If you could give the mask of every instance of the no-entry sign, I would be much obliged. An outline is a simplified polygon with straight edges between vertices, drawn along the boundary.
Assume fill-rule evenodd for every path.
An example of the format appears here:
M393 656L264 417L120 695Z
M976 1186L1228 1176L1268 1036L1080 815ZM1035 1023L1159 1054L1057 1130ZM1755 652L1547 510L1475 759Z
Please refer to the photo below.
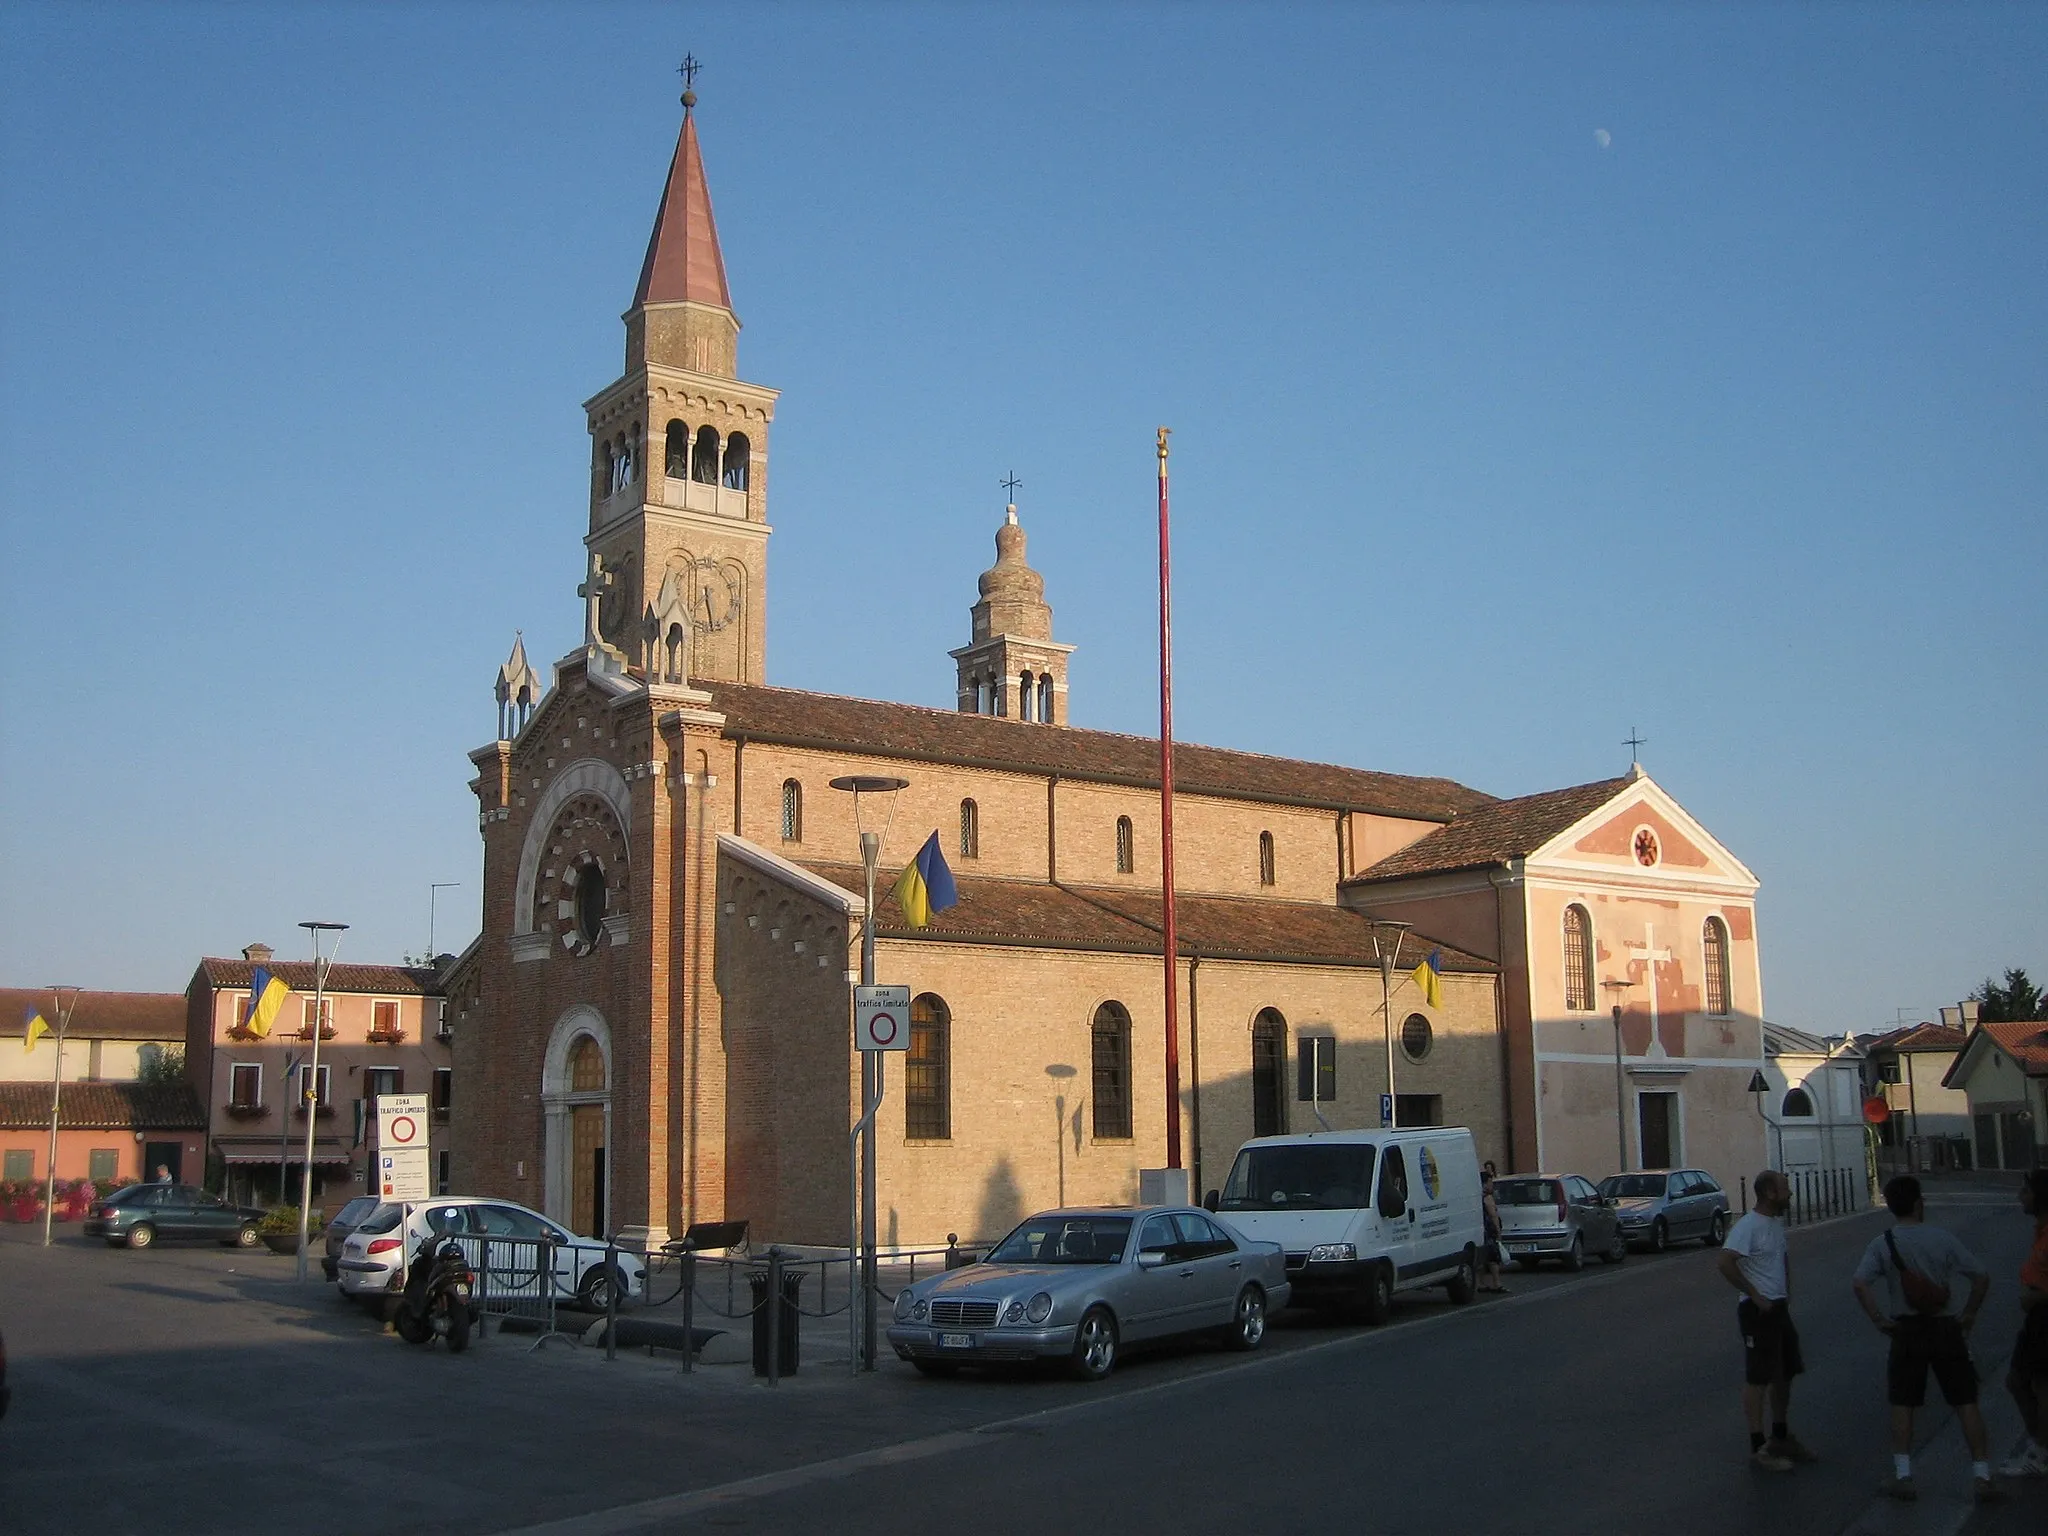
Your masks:
M907 1051L909 1046L909 1021L910 989L905 986L856 986L855 991L855 1048L864 1051Z
M397 1201L424 1200L432 1198L431 1173L429 1162L429 1097L422 1094L380 1094L377 1099L378 1147L375 1188L382 1199Z

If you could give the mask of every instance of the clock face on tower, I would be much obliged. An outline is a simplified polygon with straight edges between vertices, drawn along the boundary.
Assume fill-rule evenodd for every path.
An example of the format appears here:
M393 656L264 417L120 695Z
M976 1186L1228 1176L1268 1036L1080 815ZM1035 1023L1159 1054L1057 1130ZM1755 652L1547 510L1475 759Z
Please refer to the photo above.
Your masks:
M692 621L699 630L717 632L727 627L739 616L741 605L741 587L738 575L722 567L715 560L703 559L694 565L696 592L692 607Z

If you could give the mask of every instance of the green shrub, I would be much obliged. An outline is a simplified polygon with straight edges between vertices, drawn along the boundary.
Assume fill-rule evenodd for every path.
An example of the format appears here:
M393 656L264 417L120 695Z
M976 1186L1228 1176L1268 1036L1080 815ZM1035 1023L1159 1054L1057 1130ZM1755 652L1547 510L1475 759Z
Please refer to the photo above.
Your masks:
M258 1223L258 1231L266 1233L297 1233L300 1219L300 1208L295 1204L282 1204L271 1207Z

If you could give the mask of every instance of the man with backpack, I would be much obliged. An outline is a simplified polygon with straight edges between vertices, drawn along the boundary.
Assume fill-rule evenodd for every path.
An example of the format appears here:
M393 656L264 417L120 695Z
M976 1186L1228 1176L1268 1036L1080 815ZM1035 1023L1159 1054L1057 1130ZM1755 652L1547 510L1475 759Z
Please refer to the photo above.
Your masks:
M1853 1291L1874 1325L1891 1339L1887 1374L1894 1470L1882 1490L1897 1501L1917 1499L1910 1460L1915 1411L1924 1404L1927 1376L1931 1369L1946 1402L1955 1410L1971 1455L1974 1493L1978 1502L1994 1502L2004 1495L1991 1478L1985 1424L1977 1404L1978 1380L1967 1339L1989 1288L1989 1271L1950 1231L1926 1223L1921 1181L1903 1174L1887 1182L1883 1195L1896 1224L1871 1242L1853 1274ZM1971 1278L1967 1298L1957 1310L1952 1282L1958 1274Z

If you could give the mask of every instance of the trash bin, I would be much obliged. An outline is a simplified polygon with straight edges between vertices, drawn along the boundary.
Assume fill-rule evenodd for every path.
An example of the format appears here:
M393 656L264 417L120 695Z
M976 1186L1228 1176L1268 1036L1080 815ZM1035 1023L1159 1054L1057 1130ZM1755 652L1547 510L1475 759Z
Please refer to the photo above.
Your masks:
M797 1375L799 1354L799 1291L804 1275L785 1271L781 1277L781 1298L778 1347L774 1376ZM770 1312L766 1301L770 1284L768 1272L756 1271L749 1275L753 1306L752 1325L753 1369L755 1376L770 1376Z

